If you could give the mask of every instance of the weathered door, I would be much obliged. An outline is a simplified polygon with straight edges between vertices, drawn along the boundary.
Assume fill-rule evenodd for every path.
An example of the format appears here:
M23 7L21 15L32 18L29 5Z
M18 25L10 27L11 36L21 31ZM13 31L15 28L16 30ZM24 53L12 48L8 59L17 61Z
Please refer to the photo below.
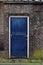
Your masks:
M24 57L22 58L27 57L27 17L10 17L10 36L11 48L11 57Z

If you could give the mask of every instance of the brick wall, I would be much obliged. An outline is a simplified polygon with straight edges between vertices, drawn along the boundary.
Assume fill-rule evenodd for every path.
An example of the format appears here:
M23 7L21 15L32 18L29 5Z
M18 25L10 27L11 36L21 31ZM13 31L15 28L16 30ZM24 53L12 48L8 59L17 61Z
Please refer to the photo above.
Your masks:
M9 31L9 16L11 15L15 15L13 16L18 15L24 15L29 16L29 22L30 26L29 24L30 29L29 33L30 31L29 39L30 37L29 41L30 39L29 43L30 51L30 57L32 57L32 56L34 52L34 51L39 49L40 51L42 49L43 51L43 5L39 5L25 4L7 4L1 3L0 6L1 4L0 9L0 40L2 40L4 45L4 50L0 52L5 55L3 56L6 58L8 58L9 52L9 33L8 35ZM0 41L0 43L1 43L1 42Z

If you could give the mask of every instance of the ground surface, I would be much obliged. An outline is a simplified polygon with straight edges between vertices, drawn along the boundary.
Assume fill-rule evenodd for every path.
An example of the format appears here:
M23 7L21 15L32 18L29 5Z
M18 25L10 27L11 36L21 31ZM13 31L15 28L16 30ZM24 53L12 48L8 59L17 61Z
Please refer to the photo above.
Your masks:
M43 65L43 63L23 63L25 64L20 63L16 64L18 63L14 64L15 63L11 64L13 63L1 63L0 65L10 65L8 64L13 65Z

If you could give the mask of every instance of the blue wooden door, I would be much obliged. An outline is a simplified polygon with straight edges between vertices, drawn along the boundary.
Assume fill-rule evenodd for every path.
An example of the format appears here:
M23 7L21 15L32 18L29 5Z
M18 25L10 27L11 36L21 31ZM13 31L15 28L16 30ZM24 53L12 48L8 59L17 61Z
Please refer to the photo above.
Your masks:
M25 17L11 17L10 21L10 25L11 33L10 32L11 36L11 56L14 57L26 57L27 55L27 18Z

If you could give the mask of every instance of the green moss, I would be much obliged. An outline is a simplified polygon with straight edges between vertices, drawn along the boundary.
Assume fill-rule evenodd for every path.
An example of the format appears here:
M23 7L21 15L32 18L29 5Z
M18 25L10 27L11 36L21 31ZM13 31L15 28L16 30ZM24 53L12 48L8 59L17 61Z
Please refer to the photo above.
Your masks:
M40 59L38 60L42 60L43 58L43 50L36 50L33 55L33 58L37 60Z

